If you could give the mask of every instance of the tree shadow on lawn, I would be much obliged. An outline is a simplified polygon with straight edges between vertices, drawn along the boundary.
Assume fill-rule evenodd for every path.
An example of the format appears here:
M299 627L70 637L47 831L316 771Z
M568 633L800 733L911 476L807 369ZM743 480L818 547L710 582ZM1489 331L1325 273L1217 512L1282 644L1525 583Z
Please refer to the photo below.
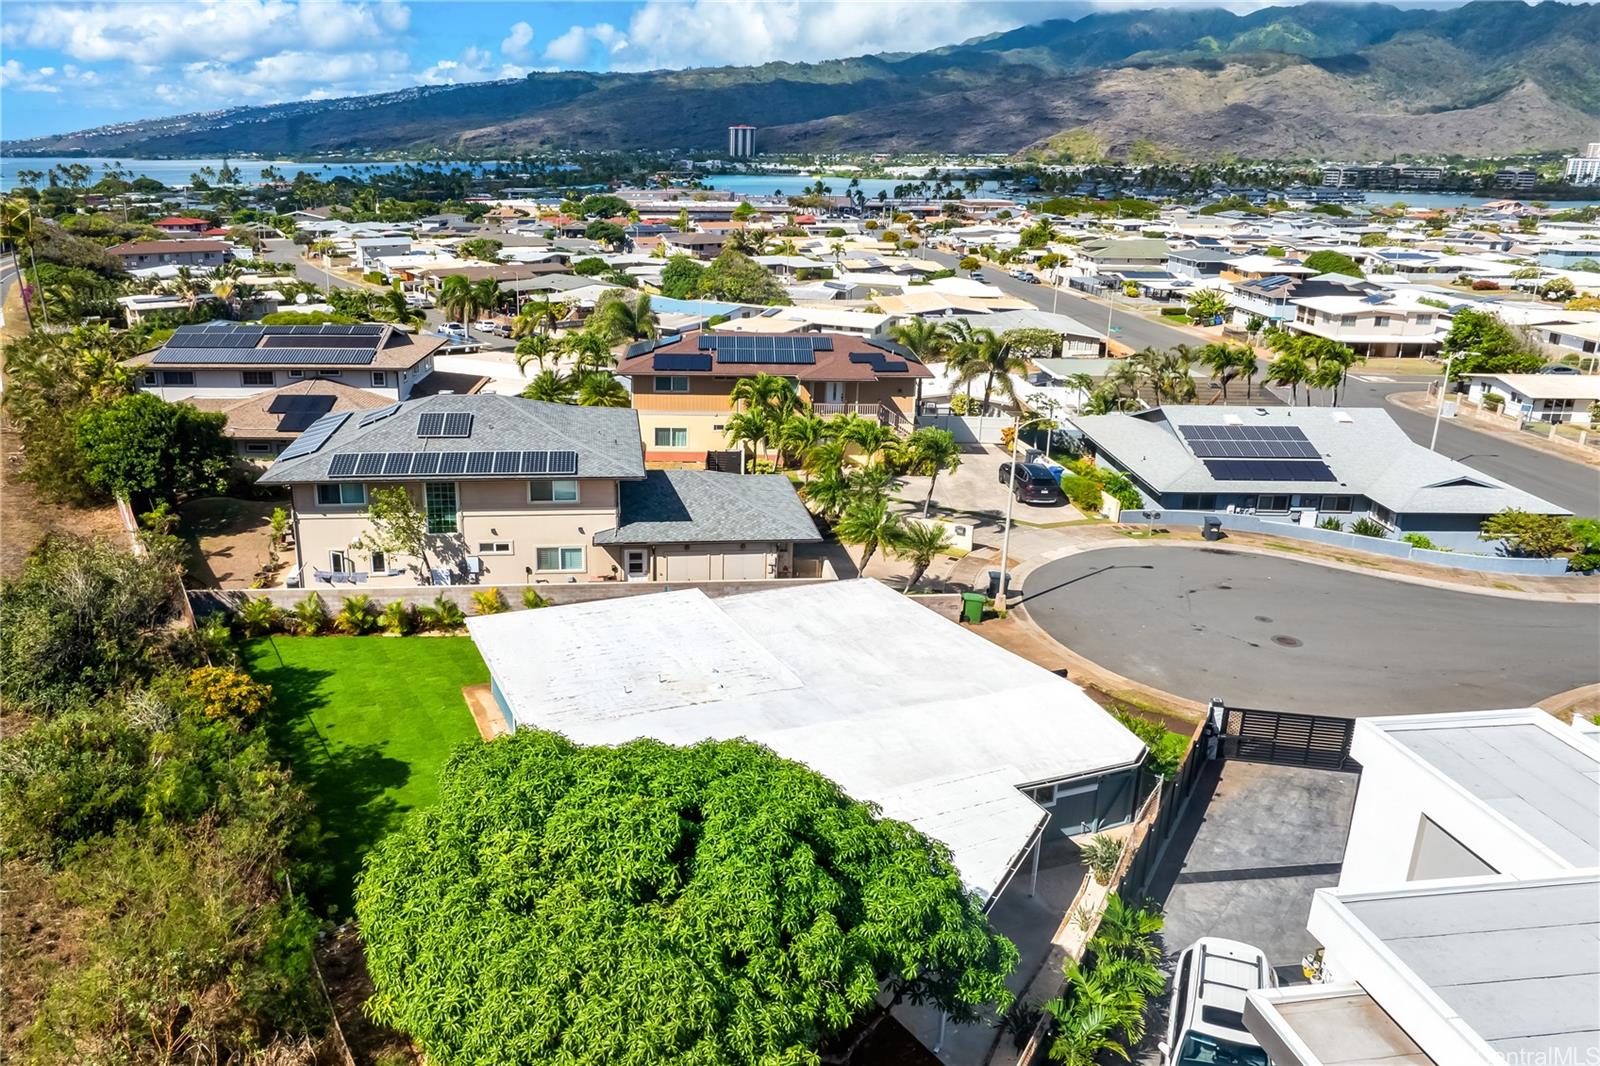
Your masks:
M411 778L411 765L385 754L380 745L330 741L318 724L317 713L328 705L321 686L334 672L283 664L260 671L261 678L274 688L274 710L269 736L277 755L290 764L313 801L317 825L309 839L305 857L312 867L307 890L316 908L332 917L342 919L351 915L354 884L368 851L400 822L406 812L392 795Z

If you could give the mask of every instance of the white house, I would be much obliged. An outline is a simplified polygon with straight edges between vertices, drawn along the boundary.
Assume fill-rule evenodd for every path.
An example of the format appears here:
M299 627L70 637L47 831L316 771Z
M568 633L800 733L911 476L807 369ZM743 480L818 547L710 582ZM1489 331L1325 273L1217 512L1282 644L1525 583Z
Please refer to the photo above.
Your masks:
M1552 423L1569 422L1585 425L1592 423L1591 406L1600 401L1600 376L1589 374L1567 374L1523 373L1519 374L1472 374L1466 376L1469 383L1468 398L1475 403L1481 403L1486 396L1499 396L1507 413L1519 413L1527 420Z
M1359 1063L1453 1066L1504 1066L1508 1064L1600 1061L1600 743L1536 709L1361 719L1350 752L1363 768L1338 887L1315 892L1307 927L1324 949L1319 983L1249 993L1243 1020L1277 1066L1330 1066Z

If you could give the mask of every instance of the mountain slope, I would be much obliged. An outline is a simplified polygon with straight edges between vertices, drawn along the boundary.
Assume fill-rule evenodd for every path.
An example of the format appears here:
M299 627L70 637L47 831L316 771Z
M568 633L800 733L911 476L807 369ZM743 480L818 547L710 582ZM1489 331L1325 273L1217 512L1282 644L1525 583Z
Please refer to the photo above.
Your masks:
M557 73L476 85L422 88L374 96L245 108L116 126L5 144L10 154L218 155L234 153L285 154L430 147L485 154L543 147L719 149L730 122L758 124L762 149L889 149L1017 151L1066 130L1089 130L1115 151L1143 139L1185 154L1295 158L1382 155L1399 151L1492 154L1570 146L1593 139L1600 121L1600 5L1481 1L1448 10L1401 9L1381 4L1315 3L1235 15L1222 9L1186 7L1104 13L1051 21L923 53L867 56L810 64L786 63L631 74Z

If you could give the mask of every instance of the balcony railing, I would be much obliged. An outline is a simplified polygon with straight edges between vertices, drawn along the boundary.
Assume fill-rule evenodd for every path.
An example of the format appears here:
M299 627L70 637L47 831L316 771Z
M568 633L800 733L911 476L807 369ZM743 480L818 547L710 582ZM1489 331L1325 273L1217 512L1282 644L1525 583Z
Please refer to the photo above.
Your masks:
M912 426L911 421L896 409L884 404L872 403L851 404L847 403L837 404L820 403L811 405L814 414L825 418L843 415L850 415L875 420L903 434L910 433Z

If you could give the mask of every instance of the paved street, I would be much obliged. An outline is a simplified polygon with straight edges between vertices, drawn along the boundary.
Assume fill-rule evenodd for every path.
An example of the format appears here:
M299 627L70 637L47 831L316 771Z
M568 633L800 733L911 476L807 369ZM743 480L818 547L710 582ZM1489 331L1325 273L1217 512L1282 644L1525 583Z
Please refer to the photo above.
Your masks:
M1430 588L1293 561L1217 549L1153 545L1093 550L1049 562L1030 573L1022 590L1024 606L1032 619L1066 647L1118 674L1200 702L1217 696L1233 705L1355 716L1528 706L1548 696L1600 680L1600 611L1592 605L1543 603Z
M1089 299L1064 287L1053 295L1050 286L1019 281L1007 275L1004 268L986 265L981 271L986 281L1012 296L1027 300L1041 309L1066 315L1100 332L1106 331L1109 311L1110 323L1117 331L1113 336L1114 340L1138 349L1148 346L1168 348L1180 343L1198 344L1204 342L1199 335L1155 322L1127 309L1120 300L1114 308L1103 302ZM961 258L935 249L922 248L916 254L954 269Z

